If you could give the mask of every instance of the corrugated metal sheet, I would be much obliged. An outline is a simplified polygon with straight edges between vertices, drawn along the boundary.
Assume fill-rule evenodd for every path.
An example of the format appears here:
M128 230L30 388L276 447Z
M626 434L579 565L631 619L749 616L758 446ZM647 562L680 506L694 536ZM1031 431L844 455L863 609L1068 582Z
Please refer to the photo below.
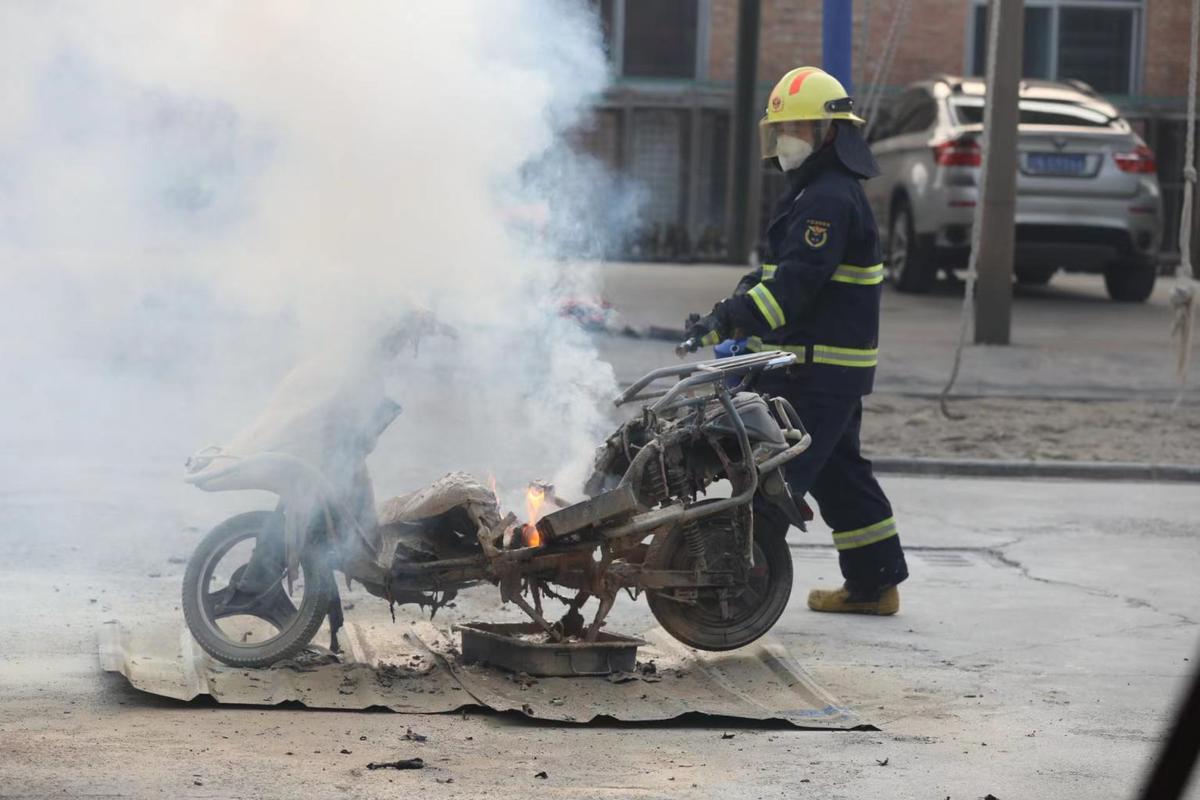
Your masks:
M473 706L518 712L537 719L584 723L600 718L628 721L666 721L691 713L749 720L783 720L800 727L848 729L861 726L856 716L827 694L779 644L769 641L726 653L704 653L684 648L659 628L642 635L649 644L638 653L640 663L654 662L654 674L626 674L618 681L597 677L524 679L484 665L462 664L454 636L424 621L408 621L394 625L350 624L344 629L345 654L339 664L317 657L284 662L267 669L237 669L218 664L201 651L183 626L131 626L113 620L102 626L98 643L102 668L123 674L138 690L185 701L205 694L222 703L261 705L297 702L311 708L358 709L381 707L405 713L442 713Z

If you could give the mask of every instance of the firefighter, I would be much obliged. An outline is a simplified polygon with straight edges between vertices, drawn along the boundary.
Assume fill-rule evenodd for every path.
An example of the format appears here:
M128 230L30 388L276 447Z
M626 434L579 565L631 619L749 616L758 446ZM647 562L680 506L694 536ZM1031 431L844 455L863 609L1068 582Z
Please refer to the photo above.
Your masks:
M877 360L881 288L884 277L877 227L860 182L878 174L878 167L858 128L864 121L853 113L853 102L837 79L817 68L802 66L785 74L771 92L760 126L763 159L774 162L787 176L787 186L776 206L766 234L766 257L761 268L743 278L732 296L717 303L708 317L689 316L687 335L696 344L708 346L727 338L747 338L749 350L779 349L797 354L797 364L781 379L762 380L759 390L789 399L814 438L810 448L786 466L787 481L795 497L811 494L832 531L844 580L842 588L811 590L807 603L814 611L888 615L899 611L898 584L907 578L906 564L890 502L873 475L871 463L859 453L863 395L871 393Z

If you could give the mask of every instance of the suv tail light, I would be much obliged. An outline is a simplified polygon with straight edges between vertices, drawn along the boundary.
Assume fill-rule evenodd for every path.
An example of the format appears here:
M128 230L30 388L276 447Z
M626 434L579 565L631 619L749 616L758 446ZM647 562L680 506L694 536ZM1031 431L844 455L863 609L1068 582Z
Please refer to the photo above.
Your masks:
M956 167L977 167L981 165L982 159L982 154L979 142L973 138L961 138L938 143L933 146L935 160L938 165Z
M1148 174L1156 173L1157 167L1155 156L1152 150L1144 145L1139 145L1133 152L1121 153L1114 153L1113 157L1119 169L1125 173Z

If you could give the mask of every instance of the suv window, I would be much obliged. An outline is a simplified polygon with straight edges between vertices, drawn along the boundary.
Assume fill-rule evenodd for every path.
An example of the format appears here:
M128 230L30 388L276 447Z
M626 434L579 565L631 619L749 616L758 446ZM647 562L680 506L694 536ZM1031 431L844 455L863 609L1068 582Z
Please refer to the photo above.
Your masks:
M1082 106L1058 102L1022 100L1019 105L1019 125L1041 125L1095 128L1105 128L1112 127L1116 120L1099 111ZM980 97L970 99L957 99L952 103L957 123L962 124L983 124L984 103Z
M935 100L924 90L913 90L902 97L898 105L894 124L890 126L889 134L893 136L924 131L930 128L937 119L937 108Z

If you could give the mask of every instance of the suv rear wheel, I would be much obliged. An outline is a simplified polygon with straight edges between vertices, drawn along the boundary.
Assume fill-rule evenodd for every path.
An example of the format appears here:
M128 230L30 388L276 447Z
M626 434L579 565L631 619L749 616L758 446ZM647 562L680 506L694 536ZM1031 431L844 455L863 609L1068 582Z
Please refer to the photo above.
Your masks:
M912 214L908 201L900 197L893 207L890 221L886 269L889 280L900 292L925 293L933 287L937 273L927 251L921 246L915 233Z
M1115 262L1108 267L1105 273L1105 285L1111 299L1120 302L1143 302L1148 299L1152 292L1157 278L1157 271L1153 265L1147 265L1135 262Z

